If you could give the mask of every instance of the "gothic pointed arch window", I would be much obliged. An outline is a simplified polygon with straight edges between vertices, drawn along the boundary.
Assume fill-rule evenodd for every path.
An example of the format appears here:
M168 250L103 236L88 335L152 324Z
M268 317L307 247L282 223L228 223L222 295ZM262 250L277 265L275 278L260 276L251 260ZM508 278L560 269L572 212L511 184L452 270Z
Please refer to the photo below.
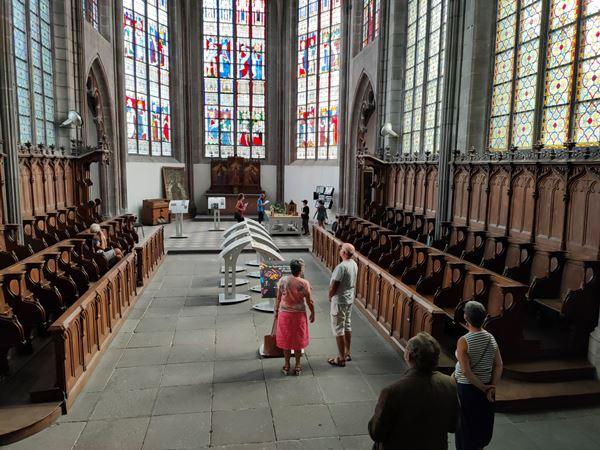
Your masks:
M491 109L489 124L489 149L497 151L504 151L513 146L529 150L537 142L549 148L565 147L570 141L577 146L600 146L600 3L596 0L498 0L495 53Z
M161 156L172 156L171 137L170 77L169 22L168 0L124 0L123 4L125 95L125 104L127 123L128 152L132 154Z
M382 0L363 0L362 34L361 47L362 48L366 47L371 42L372 42L379 33L381 24L381 4Z
M439 151L441 140L442 99L443 95L445 54L445 41L448 11L448 0L408 0L408 17L406 63L403 106L402 151L407 154L418 154L424 152L434 154Z
M341 33L341 0L298 0L297 43L297 121L296 159L315 160L338 159L339 127L339 104Z
M202 29L204 112L204 156L212 158L235 156L259 159L265 158L266 132L265 128L266 112L265 98L267 81L265 68L266 52L266 0L204 0L202 9L203 15Z
M17 111L20 143L25 143L55 145L54 102L53 39L51 22L51 5L50 0L12 0L13 35L14 45L17 98Z

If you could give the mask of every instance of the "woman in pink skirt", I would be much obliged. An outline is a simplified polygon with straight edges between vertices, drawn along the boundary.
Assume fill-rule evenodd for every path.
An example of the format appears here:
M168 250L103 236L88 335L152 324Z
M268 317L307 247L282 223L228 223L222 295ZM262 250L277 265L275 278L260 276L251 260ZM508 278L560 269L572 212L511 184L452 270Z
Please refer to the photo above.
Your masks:
M302 371L301 361L302 351L309 345L309 338L308 323L306 313L306 305L310 311L310 322L314 323L314 305L312 297L310 283L306 280L301 278L304 272L304 261L295 259L290 262L291 275L283 276L279 282L275 307L276 333L276 343L284 352L285 363L282 369L283 375L289 375L291 351L294 350L296 364L294 371L294 375L300 375Z

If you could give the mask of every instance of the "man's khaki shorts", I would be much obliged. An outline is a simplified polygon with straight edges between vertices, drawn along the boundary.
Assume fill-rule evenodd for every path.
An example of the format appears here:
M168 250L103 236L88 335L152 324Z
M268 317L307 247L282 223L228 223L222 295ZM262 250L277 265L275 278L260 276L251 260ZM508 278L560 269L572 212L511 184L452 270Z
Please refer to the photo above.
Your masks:
M339 304L332 301L331 304L331 323L332 331L335 336L343 336L347 332L351 331L351 322L352 304Z

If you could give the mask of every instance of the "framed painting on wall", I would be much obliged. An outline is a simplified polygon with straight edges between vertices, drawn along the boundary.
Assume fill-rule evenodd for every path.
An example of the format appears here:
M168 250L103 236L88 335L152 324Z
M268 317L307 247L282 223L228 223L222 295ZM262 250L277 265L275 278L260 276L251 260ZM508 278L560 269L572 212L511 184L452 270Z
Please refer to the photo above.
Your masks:
M164 196L167 200L185 200L189 199L189 196L187 188L187 177L185 168L181 167L163 167L162 169Z

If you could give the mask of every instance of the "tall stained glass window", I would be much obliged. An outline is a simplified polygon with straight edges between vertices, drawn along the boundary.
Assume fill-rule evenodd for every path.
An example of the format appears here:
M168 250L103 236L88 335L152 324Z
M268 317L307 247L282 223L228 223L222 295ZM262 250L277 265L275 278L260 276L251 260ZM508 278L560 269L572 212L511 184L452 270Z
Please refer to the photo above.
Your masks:
M362 33L361 49L365 47L371 42L372 42L379 33L381 20L381 0L363 0L363 10Z
M221 157L238 156L246 158L265 158L265 91L266 80L265 63L266 41L266 0L203 0L203 63L204 79L205 157Z
M408 0L408 19L406 65L404 93L404 103L402 145L404 153L418 153L423 152L438 153L441 139L441 117L444 76L445 42L447 15L447 0Z
M15 52L15 66L17 86L17 111L19 128L20 142L25 143L55 145L54 114L54 93L51 18L50 0L12 0L13 24L13 33Z
M493 90L489 131L489 146L491 150L505 150L512 146L529 149L538 140L547 147L562 147L569 141L573 141L578 145L598 145L600 140L599 102L600 98L600 3L596 0L498 0L495 60L493 82ZM547 11L547 21L542 20L543 11Z
M298 18L297 131L296 158L301 159L336 159L338 154L338 118L340 57L341 43L341 0L299 0Z
M99 9L98 0L83 0L84 16L88 22L92 25L94 29L99 30Z
M124 0L124 59L126 96L125 102L127 121L128 149L129 154L168 156L172 155L171 136L170 94L169 74L170 66L168 22L168 0Z

